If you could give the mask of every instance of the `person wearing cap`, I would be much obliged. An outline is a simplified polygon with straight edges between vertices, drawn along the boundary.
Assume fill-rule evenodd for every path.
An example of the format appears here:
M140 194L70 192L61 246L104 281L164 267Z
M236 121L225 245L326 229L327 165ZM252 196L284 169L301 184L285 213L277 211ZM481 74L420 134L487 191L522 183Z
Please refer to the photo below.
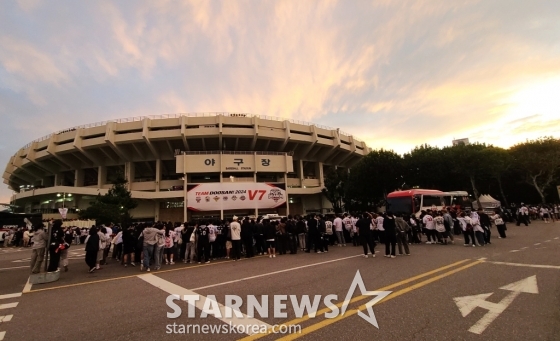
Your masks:
M230 224L231 235L232 245L233 252L232 257L235 261L240 259L241 249L241 226L238 221L238 217L234 215L233 220Z

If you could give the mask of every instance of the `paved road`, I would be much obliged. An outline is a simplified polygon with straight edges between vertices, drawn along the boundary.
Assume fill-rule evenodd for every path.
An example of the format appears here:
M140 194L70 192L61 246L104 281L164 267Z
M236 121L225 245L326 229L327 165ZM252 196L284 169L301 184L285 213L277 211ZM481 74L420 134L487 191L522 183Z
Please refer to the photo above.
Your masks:
M550 224L537 222L527 227L508 226L508 239L492 238L492 245L481 248L463 247L461 239L454 245L411 245L411 257L384 258L378 253L376 259L359 257L361 249L352 246L331 248L329 253L288 255L275 258L259 257L238 262L217 261L210 264L192 265L176 264L148 274L136 268L126 268L114 263L93 274L88 274L81 248L73 246L71 250L70 271L62 274L59 282L32 286L29 292L19 295L24 289L28 276L27 262L30 250L0 249L0 317L9 321L0 323L0 335L6 340L66 339L107 340L193 339L202 340L294 340L538 340L560 340L560 223ZM379 329L357 315L357 309L366 311L364 305L376 296L364 295L356 289L344 315L326 319L324 312L332 311L321 300L316 317L298 316L289 298L285 302L286 317L274 318L274 295L295 295L298 300L304 295L338 296L332 303L340 308L358 269L366 289L393 292L373 306ZM217 303L224 304L226 295L237 295L245 299L238 311L248 314L247 295L253 295L261 301L262 295L268 295L268 316L256 313L254 319L201 318L201 309L195 309L195 317L189 319L187 302L174 301L183 311L175 320L166 316L174 311L165 302L169 294L196 294L208 297L215 295ZM207 325L227 328L245 323L263 327L295 325L299 329L293 334L202 334L190 335L165 333L174 323L179 326Z

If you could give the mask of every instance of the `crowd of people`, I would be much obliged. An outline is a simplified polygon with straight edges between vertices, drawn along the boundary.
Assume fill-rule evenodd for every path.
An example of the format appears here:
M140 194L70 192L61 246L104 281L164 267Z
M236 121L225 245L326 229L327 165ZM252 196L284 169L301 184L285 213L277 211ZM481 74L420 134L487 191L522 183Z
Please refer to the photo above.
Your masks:
M73 227L63 228L60 220L48 222L51 226L50 242L42 224L33 227L32 232L24 228L11 233L12 243L33 248L31 260L31 272L39 273L45 252L49 252L48 271L68 270L68 250L72 244L85 244L85 261L91 273L108 264L109 256L123 266L139 266L141 271L159 270L163 265L172 265L177 262L192 263L208 263L217 259L229 259L236 261L243 257L250 258L260 254L273 258L280 255L304 252L327 253L330 247L351 245L363 248L363 257L375 257L375 248L379 243L385 246L384 257L394 258L398 255L410 255L409 245L421 243L441 245L454 244L458 236L462 235L464 246L481 247L491 243L492 226L496 227L499 238L506 238L507 223L511 221L504 210L497 208L491 213L486 213L482 209L466 212L454 207L422 211L419 216L391 212L330 215L311 214L307 216L291 216L275 219L245 217L222 220L196 220L184 223L160 222L147 222L121 227L113 224L94 226L88 229ZM545 221L559 221L558 206L540 206L534 209L522 204L517 208L515 217L517 224L528 224L536 218Z

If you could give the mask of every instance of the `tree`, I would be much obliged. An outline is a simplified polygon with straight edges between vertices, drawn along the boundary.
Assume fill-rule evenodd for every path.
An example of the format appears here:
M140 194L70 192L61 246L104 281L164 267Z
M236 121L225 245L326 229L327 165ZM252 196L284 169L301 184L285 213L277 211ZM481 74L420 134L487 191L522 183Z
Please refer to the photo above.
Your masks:
M85 210L81 211L79 215L81 219L95 219L98 224L107 224L111 223L128 224L132 218L129 213L129 210L134 209L138 205L136 200L132 199L130 191L126 188L127 180L120 174L113 182L113 187L109 189L108 193L102 196L98 195L95 201Z
M477 179L482 179L485 175L487 176L489 172L487 167L489 160L483 159L486 155L481 152L488 147L484 144L471 144L467 145L463 144L459 144L451 147L444 148L444 152L446 152L449 159L452 171L458 175L467 178L470 183L478 205L478 207L482 207L479 199L480 195L476 183Z
M481 156L483 160L488 163L485 166L489 176L497 181L501 197L503 201L503 206L509 206L502 185L502 177L505 172L509 170L513 162L513 158L510 153L506 150L501 148L491 146L486 148L481 151Z
M533 186L540 196L542 203L546 203L545 194L546 190L552 185L554 180L558 175L560 168L560 140L549 137L546 137L515 145L510 149L514 160L514 166L521 174L525 182Z
M426 145L416 146L411 152L404 155L403 159L404 175L406 184L411 187L444 190L456 190L456 183L448 184L449 180L453 178L449 176L449 167L443 151L439 148Z
M404 183L403 170L403 164L401 156L394 152L381 149L373 151L366 156L355 166L350 171L346 188L346 197L351 199L346 203L351 205L356 209L367 209L373 206L378 206L386 198L386 194L401 187Z
M326 175L324 179L324 184L325 188L321 189L323 193L331 203L336 214L337 213L342 213L344 204L345 192L346 183L348 178L348 170L344 168L339 168L335 169L331 169Z

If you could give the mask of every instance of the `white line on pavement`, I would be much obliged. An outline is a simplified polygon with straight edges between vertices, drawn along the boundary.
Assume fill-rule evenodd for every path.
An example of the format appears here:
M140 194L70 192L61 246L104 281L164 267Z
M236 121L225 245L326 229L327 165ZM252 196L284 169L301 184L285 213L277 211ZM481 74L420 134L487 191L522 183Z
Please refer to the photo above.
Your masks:
M554 239L556 240L560 238L560 237L555 237Z
M19 302L13 302L15 303L0 304L0 310L5 309L13 308L17 307L18 303Z
M21 293L15 293L11 294L8 294L0 295L0 300L5 299L13 298L18 297L19 297L23 294Z
M240 279L209 285L192 289L193 290L201 290L214 287L230 284L243 281L250 280L257 278L273 275L286 272L297 270L314 266L326 264L334 262L348 259L357 257L361 257L364 255L356 255L354 256L346 257L327 261L301 266L283 270L276 271L258 275L248 277Z
M32 285L30 282L30 278L28 278L28 280L22 292L23 293L27 293L31 291Z
M5 270L21 269L22 268L29 268L29 266L21 266L17 267L13 267L5 268L0 268L0 271Z
M521 250L527 249L529 247L522 247Z
M175 295L179 295L181 298L185 295L198 295L199 299L195 301L195 307L202 311L208 298L207 298L191 290L182 287L151 274L147 274L143 275L138 275L137 277L170 294ZM267 323L241 313L244 317L238 318L236 314L236 310L232 309L233 313L231 318L225 318L226 314L226 307L220 303L216 302L219 308L222 318L216 318L223 322L235 326L245 325L244 330L250 335L252 335L252 328L248 326L258 325L259 326L258 330L263 329L261 326L265 326L267 330L273 327ZM211 311L207 312L211 314Z
M6 333L5 331L1 331L0 334L0 341L4 340L5 335Z
M514 252L518 252L521 250L513 250L509 251L513 253Z
M541 243L536 243L533 245L537 246L542 244Z
M5 316L0 316L0 323L5 322L10 322L13 317L13 315L7 315Z
M559 269L560 271L560 266L548 265L529 264L517 263L499 262L491 261L487 263L490 263L500 265L504 265L522 267L542 268L551 269Z

